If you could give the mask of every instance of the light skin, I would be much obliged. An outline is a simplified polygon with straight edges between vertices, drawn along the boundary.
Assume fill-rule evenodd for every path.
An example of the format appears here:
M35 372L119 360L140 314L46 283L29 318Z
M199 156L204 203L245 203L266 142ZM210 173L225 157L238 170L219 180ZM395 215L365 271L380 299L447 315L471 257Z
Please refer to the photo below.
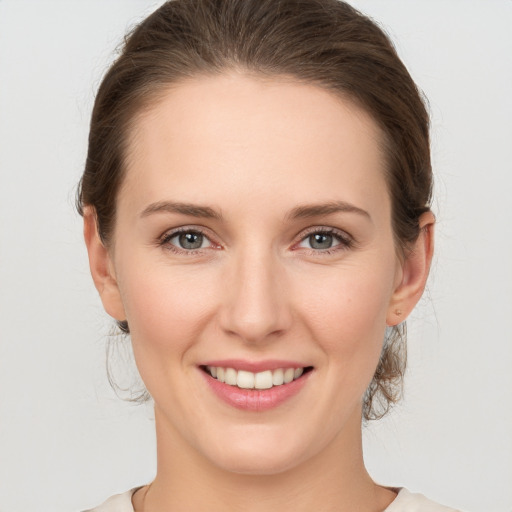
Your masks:
M405 259L395 242L391 225L391 205L385 178L380 132L374 121L358 106L318 87L284 79L263 79L239 71L212 77L199 77L176 85L137 118L132 134L125 178L117 199L117 215L112 242L107 249L98 238L93 210L85 213L85 235L93 278L107 312L117 320L128 320L137 367L155 402L158 468L154 483L133 495L135 511L213 510L236 511L383 511L397 494L374 483L364 468L361 435L361 400L378 363L386 327L403 321L423 293L432 255L434 218L430 212L420 218L421 233ZM274 359L293 360L313 368L300 392L277 407L259 412L238 409L220 400L206 385L201 363L221 359L263 360ZM187 245L193 239L199 249Z

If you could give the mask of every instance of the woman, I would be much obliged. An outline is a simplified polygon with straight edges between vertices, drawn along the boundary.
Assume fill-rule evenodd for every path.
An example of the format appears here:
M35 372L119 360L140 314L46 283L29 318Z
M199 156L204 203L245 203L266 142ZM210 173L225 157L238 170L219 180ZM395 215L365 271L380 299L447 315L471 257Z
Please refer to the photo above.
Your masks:
M87 161L78 196L93 279L106 310L131 337L137 368L155 404L158 468L152 483L114 497L95 510L138 512L224 510L443 511L448 509L406 490L376 485L364 468L360 421L381 417L397 399L404 367L403 324L424 290L432 256L434 217L430 210L431 174L427 113L415 85L384 34L373 22L338 0L174 0L163 5L134 30L100 86L92 117Z

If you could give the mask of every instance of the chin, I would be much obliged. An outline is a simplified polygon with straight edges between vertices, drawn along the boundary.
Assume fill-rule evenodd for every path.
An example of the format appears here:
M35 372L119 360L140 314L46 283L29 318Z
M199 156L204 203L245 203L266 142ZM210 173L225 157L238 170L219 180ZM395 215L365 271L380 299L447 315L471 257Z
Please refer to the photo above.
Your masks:
M242 475L254 475L269 476L279 474L287 471L297 466L299 462L296 457L287 457L271 456L263 456L260 454L252 454L250 455L236 455L233 457L227 456L220 461L216 459L215 463L218 467L226 471Z
M232 439L228 442L217 445L219 453L210 455L211 462L218 467L229 472L246 475L273 475L285 472L299 465L307 456L303 448L309 444L305 441L301 442L297 439L294 443L289 437L285 440L281 438L270 439L266 436L246 436L242 439Z

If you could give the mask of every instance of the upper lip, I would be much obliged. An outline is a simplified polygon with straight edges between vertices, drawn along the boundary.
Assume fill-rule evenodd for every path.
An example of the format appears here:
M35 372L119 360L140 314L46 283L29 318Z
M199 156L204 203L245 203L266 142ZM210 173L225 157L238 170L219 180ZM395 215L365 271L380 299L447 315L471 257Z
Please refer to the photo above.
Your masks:
M200 366L206 366L228 368L233 368L237 370L242 370L256 373L268 370L275 370L281 368L304 368L311 365L306 365L297 361L272 359L259 361L252 361L240 359L224 359L222 360L213 360L202 363Z

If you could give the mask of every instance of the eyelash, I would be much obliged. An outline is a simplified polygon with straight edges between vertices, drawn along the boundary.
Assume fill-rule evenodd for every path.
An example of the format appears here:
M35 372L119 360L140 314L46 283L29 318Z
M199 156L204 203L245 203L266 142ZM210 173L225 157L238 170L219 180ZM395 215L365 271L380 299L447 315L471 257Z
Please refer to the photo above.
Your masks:
M347 233L334 228L322 227L312 227L303 232L299 241L293 245L295 247L312 235L329 235L336 239L339 243L331 248L325 249L306 249L310 255L327 256L337 252L347 250L353 248L355 245L355 240Z
M336 252L350 249L355 246L355 240L347 233L334 228L320 227L312 227L302 233L300 239L292 245L296 247L312 235L329 235L336 239L339 243L333 247L326 249L314 249L303 248L311 255L326 256ZM166 233L158 240L158 245L176 254L191 256L201 253L204 248L193 249L189 250L180 248L169 242L178 235L187 233L200 235L207 239L213 246L221 247L213 242L205 231L197 227L182 227Z
M205 231L197 227L182 227L166 233L159 239L159 245L172 252L182 255L192 256L200 253L203 248L189 250L180 248L170 243L172 239L181 234L197 234L202 236L207 239L210 243L214 245L218 245L211 241L209 236L207 235Z

